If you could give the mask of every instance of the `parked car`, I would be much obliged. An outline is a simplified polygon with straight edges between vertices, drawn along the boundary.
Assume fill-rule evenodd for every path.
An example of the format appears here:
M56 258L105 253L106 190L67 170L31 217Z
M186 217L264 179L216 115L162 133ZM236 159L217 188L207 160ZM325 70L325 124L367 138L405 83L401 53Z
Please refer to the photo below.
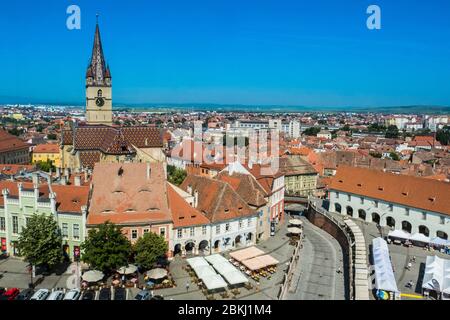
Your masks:
M111 300L111 289L109 288L102 288L100 291L99 296L99 300Z
M60 290L56 290L52 292L47 299L48 300L63 300L64 296L64 292Z
M81 295L81 291L78 289L70 289L66 294L63 300L79 300L79 299Z
M31 300L44 300L50 295L50 291L47 289L38 289L40 290L36 291L30 299Z
M124 288L120 288L120 287L115 289L114 298L114 300L126 300L126 289Z
M30 288L26 289L25 289L20 292L19 295L17 295L15 299L18 300L30 300L30 299L34 293L34 290Z
M91 290L88 290L84 292L81 300L95 300L95 291Z
M20 292L21 291L17 288L10 288L12 289L8 289L1 297L0 295L0 300L14 300L16 297Z
M149 300L151 296L151 293L147 290L141 290L135 297L134 299L137 300Z

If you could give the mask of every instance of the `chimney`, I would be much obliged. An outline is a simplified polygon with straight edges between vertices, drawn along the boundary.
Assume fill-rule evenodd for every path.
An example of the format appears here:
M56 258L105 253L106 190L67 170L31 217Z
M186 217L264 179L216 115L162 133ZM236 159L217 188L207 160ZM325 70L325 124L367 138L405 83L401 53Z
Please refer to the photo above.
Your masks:
M74 178L74 182L75 186L81 186L81 177L80 175L76 175Z
M147 180L149 180L151 176L151 168L150 163L147 163L147 167L146 172L147 176Z
M198 204L198 192L196 189L194 192L194 208L197 208Z

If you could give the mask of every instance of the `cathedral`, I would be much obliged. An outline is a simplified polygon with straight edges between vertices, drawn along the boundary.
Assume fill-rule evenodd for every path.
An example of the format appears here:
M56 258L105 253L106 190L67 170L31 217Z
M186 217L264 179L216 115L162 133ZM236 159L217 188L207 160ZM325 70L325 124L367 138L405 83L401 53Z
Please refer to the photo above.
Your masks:
M129 162L160 162L166 160L163 152L162 131L154 126L135 126L129 127L117 126L113 124L112 98L112 81L110 69L105 59L100 34L99 26L97 21L95 32L93 48L89 66L86 73L86 123L73 122L63 128L61 135L61 168L79 169L86 168L93 168L96 162L106 163Z

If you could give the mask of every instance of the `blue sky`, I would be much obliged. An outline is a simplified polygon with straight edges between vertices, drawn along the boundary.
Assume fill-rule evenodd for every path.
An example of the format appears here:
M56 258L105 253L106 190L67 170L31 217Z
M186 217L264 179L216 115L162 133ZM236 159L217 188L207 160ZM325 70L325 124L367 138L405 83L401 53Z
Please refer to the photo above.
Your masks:
M113 102L118 103L202 103L329 106L379 106L421 104L450 105L450 2L446 0L371 0L317 0L313 1L295 0L152 0L115 1L107 0L62 0L22 1L0 1L0 102L23 102L84 103L84 77L92 47L96 12L100 13L100 26L104 50L113 75ZM366 8L371 4L380 5L382 12L382 29L377 32L366 29ZM66 25L66 8L75 3L81 8L81 30L67 30Z

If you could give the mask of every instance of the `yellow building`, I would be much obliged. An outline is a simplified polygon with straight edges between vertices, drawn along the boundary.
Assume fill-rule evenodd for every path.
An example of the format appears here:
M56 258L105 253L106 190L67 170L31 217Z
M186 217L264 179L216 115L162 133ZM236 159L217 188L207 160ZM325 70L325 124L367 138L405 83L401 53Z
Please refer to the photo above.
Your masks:
M55 167L60 167L61 165L60 148L58 144L39 144L33 149L32 156L32 163L35 163L39 161L45 162L50 159Z

